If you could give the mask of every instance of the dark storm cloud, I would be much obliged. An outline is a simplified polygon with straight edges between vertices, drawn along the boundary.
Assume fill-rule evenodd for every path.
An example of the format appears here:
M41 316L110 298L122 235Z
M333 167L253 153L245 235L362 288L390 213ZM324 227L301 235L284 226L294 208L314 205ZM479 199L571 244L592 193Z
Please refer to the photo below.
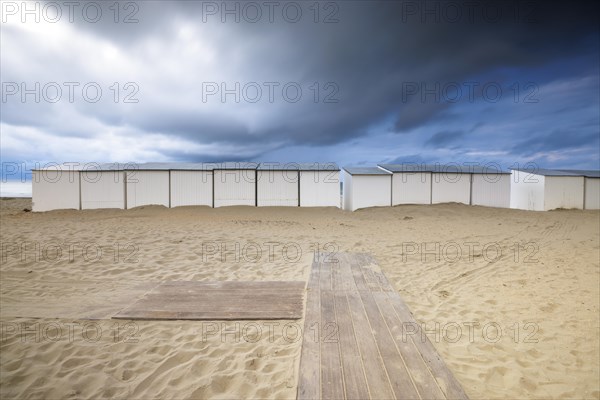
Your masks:
M455 144L458 139L462 139L467 133L463 131L443 131L435 134L425 142L425 146L436 147L451 147L450 144Z
M412 129L427 123L434 115L439 121L444 115L449 116L443 112L447 111L451 105L450 103L440 103L414 100L412 102L401 104L394 127L396 132L403 133L409 133Z
M235 46L251 39L264 39L276 30L279 37L270 49L251 54L248 65L249 74L270 62L283 68L296 64L302 66L305 83L334 81L339 87L339 104L308 103L301 107L292 107L272 124L273 135L286 138L292 143L330 144L363 134L369 125L391 113L397 115L395 129L401 133L445 116L451 104L422 95L407 96L407 85L428 83L430 87L435 83L461 82L503 66L522 67L535 66L558 57L566 57L581 50L583 39L597 28L594 11L597 7L588 2L571 3L561 2L476 2L476 7L464 5L461 9L462 18L454 23L446 13L444 2L377 2L340 2L339 24L317 24L304 20L297 24L285 23L280 19L274 23L234 24L225 46ZM203 23L202 6L197 2L192 5L176 5L178 13L197 23ZM214 130L215 134L226 140L238 140L247 136L243 129L232 127L224 131ZM190 138L196 137L199 131L192 126L184 133ZM218 19L210 17L207 23L212 27L219 27ZM159 6L146 16L165 12ZM435 13L424 14L424 6ZM259 134L269 138L269 132L265 131Z
M485 124L481 122L476 122L469 131L461 130L447 130L438 132L433 135L425 142L425 146L436 148L452 148L454 149L458 147L460 141L464 141L468 135L474 132L479 128L485 125Z
M175 162L222 162L225 160L232 162L241 162L254 159L259 153L251 154L228 154L227 156L217 155L211 152L194 153L190 153L182 151L166 151L162 153L170 158L169 159Z
M559 150L582 147L595 147L597 150L600 145L600 134L596 131L588 129L584 129L580 126L575 126L571 129L558 129L550 132L532 133L531 137L516 144L512 149L515 154L530 155L542 152L554 151Z
M411 154L409 155L408 155L397 157L388 161L382 161L382 164L412 164L410 163L417 164L424 164L432 161L430 159L424 158L422 154Z
M393 132L405 133L452 117L452 104L431 96L422 97L421 83L433 85L481 79L501 68L535 68L558 59L598 51L598 7L595 2L517 2L469 1L458 3L461 17L455 20L445 1L406 1L388 2L360 1L338 2L337 23L315 23L307 3L300 3L305 14L298 24L285 21L278 10L272 23L264 16L258 23L236 22L230 17L223 23L220 15L206 15L207 2L194 1L168 2L133 2L139 8L131 18L139 20L131 24L113 23L114 12L103 2L105 17L97 23L87 23L76 13L76 21L70 25L76 32L96 39L99 45L114 45L120 52L114 62L139 61L130 68L106 68L98 78L98 70L85 76L69 58L87 58L90 64L99 56L97 48L90 48L88 54L75 53L62 58L41 48L29 47L32 56L21 65L42 65L35 72L37 79L54 80L60 79L102 80L107 88L113 81L135 80L140 86L140 103L134 106L106 102L99 106L91 104L43 105L32 108L27 105L7 106L1 121L20 126L37 126L59 135L87 134L95 128L82 123L75 129L69 115L80 115L109 126L130 128L143 134L164 134L201 144L235 145L262 144L271 149L287 145L332 145L365 135L370 127L392 117ZM279 97L273 102L202 101L201 83L222 81L296 83L303 87L303 99L297 103L288 103ZM211 160L211 152L164 149L161 154L171 158ZM426 142L430 146L446 146L465 134L449 131L437 133ZM241 156L234 149L225 158L234 159L260 155L260 150L250 150ZM331 93L322 86L334 83L336 103L325 103L323 97ZM17 66L5 72L14 81L27 80ZM319 99L315 103L310 86L319 83ZM134 10L121 3L120 20ZM188 36L181 30L187 26L198 28ZM578 141L571 134L563 142ZM68 111L57 112L57 107L66 107ZM415 84L420 92L410 94ZM322 9L319 19L328 13ZM213 65L209 70L201 65ZM196 61L205 57L210 61ZM214 2L219 7L226 3Z

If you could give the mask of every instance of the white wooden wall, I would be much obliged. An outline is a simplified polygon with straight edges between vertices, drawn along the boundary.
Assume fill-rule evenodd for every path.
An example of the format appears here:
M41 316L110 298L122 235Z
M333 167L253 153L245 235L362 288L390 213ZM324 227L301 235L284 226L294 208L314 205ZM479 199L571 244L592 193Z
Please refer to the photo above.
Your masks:
M255 170L214 170L214 207L243 205L252 206L256 206L256 183Z
M351 175L346 172L344 183L350 182L347 193L344 189L344 197L349 196L349 198L345 198L344 203L347 210L352 211L362 208L382 206L391 206L391 175Z
M585 178L585 186L586 184L585 193L585 209L596 210L600 209L600 178Z
M339 171L300 171L300 207L340 207L340 200L341 196L340 189L340 175Z
M161 171L137 170L127 171L127 209L147 205L162 205L169 208L169 171L159 170Z
M471 174L465 173L455 173L448 171L450 172L437 172L432 174L432 204L456 202L457 203L470 204L471 190Z
M171 207L186 206L212 206L213 196L213 171L197 171L173 170L171 173L171 183L170 187L171 193Z
M80 194L79 171L57 170L52 170L32 171L32 210L37 212L54 210L59 209L80 209Z
M347 172L343 170L343 188L342 209L349 211L353 211L352 197L353 185L352 176Z
M81 209L93 209L112 208L125 209L125 172L121 171L91 171L81 171Z
M505 208L509 208L510 206L511 174L473 174L471 204L483 206Z
M513 170L511 174L510 205L511 208L536 211L544 211L544 193L545 177L541 175L538 175L523 171Z
M583 209L584 199L584 177L550 176L545 176L544 197L544 210L551 210L559 208L570 209Z
M392 205L411 204L431 204L431 172L404 172L402 173L393 173L392 196Z
M257 187L258 195L257 206L298 206L299 202L299 172L290 170L279 171L275 170L258 170L257 175L258 180Z

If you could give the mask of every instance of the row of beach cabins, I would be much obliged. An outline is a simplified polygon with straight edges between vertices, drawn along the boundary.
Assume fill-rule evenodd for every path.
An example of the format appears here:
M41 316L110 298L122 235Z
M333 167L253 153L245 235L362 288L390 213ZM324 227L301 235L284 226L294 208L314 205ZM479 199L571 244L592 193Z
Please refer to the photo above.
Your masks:
M406 164L382 164L375 167L346 167L341 169L334 163L268 163L231 162L225 163L69 164L32 170L33 211L46 211L60 209L98 209L109 208L128 209L149 205L161 205L167 207L192 206L260 206L336 207L351 211L369 207L418 204L460 203L470 205L542 211L556 209L600 209L600 171L532 169L526 170L514 169L510 172L477 166ZM343 179L343 191L340 183Z

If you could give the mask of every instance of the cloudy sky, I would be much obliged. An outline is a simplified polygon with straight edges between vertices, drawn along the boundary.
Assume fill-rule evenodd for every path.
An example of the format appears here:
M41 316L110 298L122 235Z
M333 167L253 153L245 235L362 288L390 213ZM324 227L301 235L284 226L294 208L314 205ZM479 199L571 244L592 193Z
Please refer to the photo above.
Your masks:
M494 163L506 169L533 161L542 167L600 168L599 9L595 2L501 1L301 1L293 2L121 1L40 2L2 1L1 48L2 107L0 116L2 181L23 177L13 172L16 164L23 172L41 163L73 161L122 162L173 161L257 161L336 162L342 165L369 165L384 162ZM3 193L15 192L10 181L3 184Z

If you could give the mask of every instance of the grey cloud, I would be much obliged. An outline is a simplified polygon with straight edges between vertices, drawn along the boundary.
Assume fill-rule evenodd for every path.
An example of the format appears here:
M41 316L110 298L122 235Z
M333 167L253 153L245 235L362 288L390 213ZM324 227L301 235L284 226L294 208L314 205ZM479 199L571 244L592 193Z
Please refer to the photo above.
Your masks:
M400 156L390 160L382 160L382 163L391 164L412 164L410 163L419 164L424 164L432 161L430 159L424 158L422 154L412 154L408 155Z
M137 73L106 70L104 81L138 79L140 86L140 103L129 106L111 103L67 105L68 111L56 112L65 104L32 106L3 104L2 121L20 126L36 126L58 135L93 134L88 127L73 127L69 119L57 120L56 115L81 114L108 126L128 126L139 132L172 135L203 144L217 143L242 146L250 142L269 144L271 149L286 145L331 145L363 136L372 125L392 115L395 133L408 133L417 128L452 117L452 104L423 101L417 95L405 102L402 85L408 82L461 82L503 67L531 67L574 54L589 53L588 35L597 33L598 6L588 2L533 2L527 21L502 21L494 23L477 18L476 22L451 23L447 21L422 23L419 17L406 15L406 2L339 1L339 24L314 24L311 14L295 25L278 19L275 23L221 23L214 19L202 23L202 2L139 2L138 24L116 24L108 17L93 25L80 19L71 25L75 30L116 46L125 59L138 60L146 64ZM229 79L243 81L298 81L305 90L313 83L335 82L339 86L338 103L303 101L297 104L246 104L226 103L221 114L202 103L197 83L221 79L220 70ZM149 59L150 49L157 43L168 49L182 43L180 28L187 24L199 28L201 33L191 41L214 47L217 73L207 76L197 63L186 64L183 52L195 50L182 48L182 54L156 55L160 60ZM47 54L42 47L32 47L30 60L45 66L34 70L37 80L57 80L57 75L92 81L95 76L85 76L66 60ZM457 132L439 132L426 142L431 147L447 145L464 135ZM210 154L192 154L163 150L166 156L190 160L212 160ZM4 69L13 80L27 80L18 67ZM500 4L510 11L510 2L477 1L478 8ZM100 57L92 47L87 54L72 54L73 60ZM256 112L261 124L254 128L249 116ZM233 153L224 158L237 159ZM197 57L206 55L201 48ZM559 137L550 140L560 144Z
M595 145L597 150L600 140L600 135L592 130L588 129L583 129L577 126L570 130L562 129L558 129L551 132L544 132L536 134L532 134L530 138L522 141L513 146L512 151L517 154L530 155L540 152L551 151Z
M438 148L436 147L447 147L455 142L459 139L463 139L467 132L461 131L442 131L435 134L425 142L426 147L427 146Z

